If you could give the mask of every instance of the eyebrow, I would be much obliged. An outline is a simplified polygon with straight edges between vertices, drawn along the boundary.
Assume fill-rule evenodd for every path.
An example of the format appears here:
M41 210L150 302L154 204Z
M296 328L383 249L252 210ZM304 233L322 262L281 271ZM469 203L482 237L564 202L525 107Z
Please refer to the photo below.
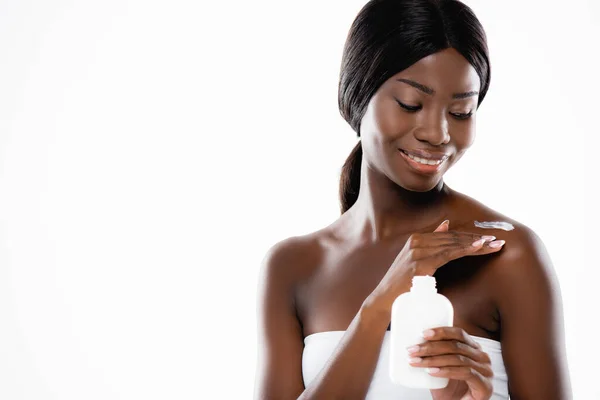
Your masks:
M426 94L431 95L435 94L435 90L429 87L414 81L407 79L401 78L397 78L396 80L407 84L425 93ZM458 93L454 93L452 96L453 99L462 99L474 96L480 93L477 91L470 91L468 92Z

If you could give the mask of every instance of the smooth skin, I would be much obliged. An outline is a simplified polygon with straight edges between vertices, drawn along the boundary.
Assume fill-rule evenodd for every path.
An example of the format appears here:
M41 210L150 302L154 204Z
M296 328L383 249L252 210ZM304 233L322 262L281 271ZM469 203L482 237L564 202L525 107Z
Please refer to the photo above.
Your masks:
M442 177L474 143L477 96L454 100L452 94L479 90L479 79L473 67L455 49L447 49L427 57L388 79L371 98L361 124L363 155L360 192L356 204L329 225L315 232L282 240L269 249L262 263L258 303L258 358L255 388L255 399L328 398L318 396L325 392L351 398L364 398L376 363L383 334L389 325L389 300L406 289L409 276L398 273L395 290L389 270L414 234L430 235L447 218L452 229L434 235L452 234L458 237L492 235L507 242L501 249L471 257L466 256L450 260L434 272L439 292L449 298L455 309L454 329L439 329L415 355L424 359L423 367L441 367L438 375L451 377L451 388L466 399L483 399L489 395L486 354L465 342L468 334L500 341L512 400L563 400L572 398L565 350L562 303L559 285L548 252L540 239L530 228L491 209L470 197L447 187ZM358 340L342 340L339 351L323 373L305 388L302 376L303 339L314 332L346 331ZM442 151L451 155L437 174L425 175L413 170L400 155L397 148ZM509 221L515 230L485 229L474 226L475 221ZM502 171L482 168L481 179L492 179ZM458 398L441 389L432 393L437 400ZM398 78L424 85L436 91L422 90ZM361 359L360 365L352 364L351 359ZM304 214L311 210L295 210ZM449 339L455 347L447 347Z

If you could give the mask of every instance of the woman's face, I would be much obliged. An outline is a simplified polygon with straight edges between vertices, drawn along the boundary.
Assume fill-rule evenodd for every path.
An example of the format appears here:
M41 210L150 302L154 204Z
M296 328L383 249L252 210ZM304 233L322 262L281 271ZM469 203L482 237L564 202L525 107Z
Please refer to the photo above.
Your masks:
M432 190L452 164L456 163L473 143L475 136L475 118L480 80L475 70L467 60L454 49L447 49L426 57L390 78L380 87L370 100L361 123L360 131L363 154L368 167L386 175L388 178L407 189L420 192ZM410 152L419 150L428 151L437 155L447 157L437 168L413 163L400 149Z

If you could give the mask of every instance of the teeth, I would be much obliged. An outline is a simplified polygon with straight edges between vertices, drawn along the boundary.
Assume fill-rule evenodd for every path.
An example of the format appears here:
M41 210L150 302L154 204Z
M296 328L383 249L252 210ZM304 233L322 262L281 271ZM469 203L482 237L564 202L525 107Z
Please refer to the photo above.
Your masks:
M429 165L438 165L442 163L445 159L445 158L441 160L430 160L414 156L405 152L403 153L413 160L422 164Z

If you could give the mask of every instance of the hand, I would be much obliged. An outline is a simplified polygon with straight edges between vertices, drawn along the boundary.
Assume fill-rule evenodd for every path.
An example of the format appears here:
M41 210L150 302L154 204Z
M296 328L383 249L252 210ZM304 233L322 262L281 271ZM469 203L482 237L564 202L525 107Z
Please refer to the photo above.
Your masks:
M420 357L422 362L411 362L411 366L427 368L435 367L440 368L439 372L429 373L433 376L450 378L449 383L445 388L430 390L433 400L489 400L493 392L492 380L493 374L490 358L488 354L481 350L481 346L475 341L462 329L458 327L439 327L432 329L434 336L425 338L426 342L418 345L418 350L410 354L411 358Z
M496 238L492 236L482 236L478 234L468 232L448 231L449 224L442 223L431 233L415 233L411 235L379 284L366 300L366 304L375 305L379 308L389 311L394 300L401 294L409 291L412 284L412 277L420 275L426 275L433 276L437 269L451 261L466 256L474 256L488 254L500 251L502 246L495 248L490 246L490 242ZM473 246L474 242L479 244Z

